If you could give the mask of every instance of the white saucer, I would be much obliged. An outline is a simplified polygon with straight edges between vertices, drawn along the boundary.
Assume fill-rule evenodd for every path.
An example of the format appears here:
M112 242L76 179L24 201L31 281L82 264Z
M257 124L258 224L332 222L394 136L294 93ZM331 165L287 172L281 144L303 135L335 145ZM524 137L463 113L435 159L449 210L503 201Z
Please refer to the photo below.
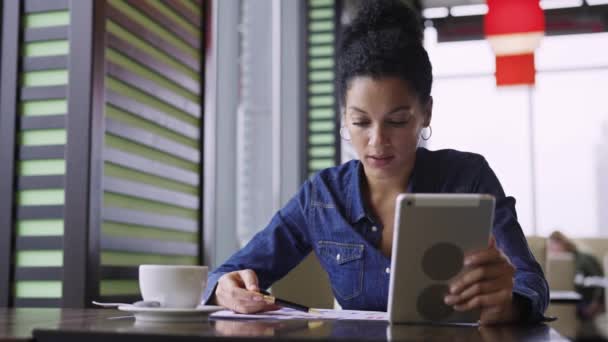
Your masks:
M129 305L118 306L118 310L133 313L137 321L148 322L191 322L204 320L212 313L224 309L224 307L212 305L203 305L190 309L168 308L137 307Z

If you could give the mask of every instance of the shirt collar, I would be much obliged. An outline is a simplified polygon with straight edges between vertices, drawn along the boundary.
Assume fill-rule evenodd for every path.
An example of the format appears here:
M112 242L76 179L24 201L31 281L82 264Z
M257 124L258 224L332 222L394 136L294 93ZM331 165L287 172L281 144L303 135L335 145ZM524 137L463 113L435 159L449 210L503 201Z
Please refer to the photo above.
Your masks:
M353 224L358 222L366 217L371 218L372 216L365 204L362 191L363 190L362 183L364 180L364 172L362 163L358 160L357 160L352 163L352 166L350 172L350 176L348 181L347 188L350 189L349 195L350 209L350 223ZM418 158L419 152L417 156L413 171L408 182L407 191L409 193L413 192L414 187L416 170L418 162Z

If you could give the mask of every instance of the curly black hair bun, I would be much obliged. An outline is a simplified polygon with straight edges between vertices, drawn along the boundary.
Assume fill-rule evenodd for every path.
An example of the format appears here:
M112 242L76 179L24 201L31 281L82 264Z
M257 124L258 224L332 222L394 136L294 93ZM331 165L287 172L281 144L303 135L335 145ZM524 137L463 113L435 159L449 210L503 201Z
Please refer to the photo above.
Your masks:
M423 38L423 32L422 23L418 14L400 0L364 0L356 16L350 26L353 31L352 34L357 35L372 31L391 30L398 29L405 35L422 42Z
M345 105L346 93L351 81L358 76L368 76L376 78L385 77L398 77L405 81L415 90L421 101L427 101L430 96L432 81L432 69L428 55L422 44L423 36L422 23L418 15L401 0L364 0L356 16L351 23L342 30L341 39L338 46L336 86L341 107Z

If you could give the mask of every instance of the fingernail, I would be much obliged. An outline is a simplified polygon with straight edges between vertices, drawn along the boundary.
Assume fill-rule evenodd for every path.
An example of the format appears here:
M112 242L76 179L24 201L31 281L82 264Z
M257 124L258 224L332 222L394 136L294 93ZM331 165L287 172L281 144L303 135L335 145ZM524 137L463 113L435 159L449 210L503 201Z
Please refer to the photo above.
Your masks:
M450 305L452 301L452 298L449 296L445 296L444 299L444 303L448 305Z
M456 292L457 288L456 286L451 286L449 289L450 293L452 293L452 294Z
M472 258L470 257L468 257L464 259L464 264L465 266L469 266L472 262Z

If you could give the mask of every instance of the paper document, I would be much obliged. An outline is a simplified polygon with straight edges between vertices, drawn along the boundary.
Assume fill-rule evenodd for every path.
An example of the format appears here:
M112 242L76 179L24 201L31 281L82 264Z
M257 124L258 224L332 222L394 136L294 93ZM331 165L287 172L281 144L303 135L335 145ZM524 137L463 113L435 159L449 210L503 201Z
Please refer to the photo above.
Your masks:
M301 319L305 320L316 319L341 320L365 320L386 321L388 320L388 316L386 312L371 311L349 310L315 309L320 314L312 314L287 308L283 308L279 310L266 312L255 314L242 314L236 313L230 310L224 310L216 312L210 315L211 318L256 319L274 319L278 320L295 319Z

